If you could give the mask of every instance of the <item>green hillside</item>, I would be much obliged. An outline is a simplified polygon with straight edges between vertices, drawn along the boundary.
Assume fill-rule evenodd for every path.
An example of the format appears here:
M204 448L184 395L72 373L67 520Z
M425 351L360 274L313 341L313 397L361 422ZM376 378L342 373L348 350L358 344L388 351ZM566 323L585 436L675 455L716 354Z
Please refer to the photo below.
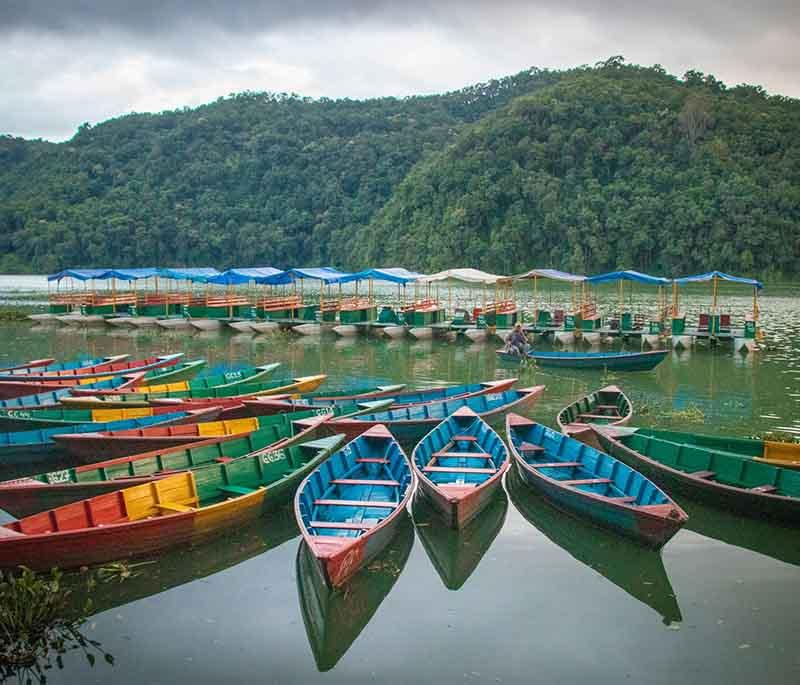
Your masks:
M473 266L503 273L544 265L586 272L622 267L671 274L714 268L764 276L794 276L800 269L800 103L748 86L728 88L712 77L691 71L680 81L658 68L631 67L614 58L596 67L557 72L532 69L515 76L439 96L366 100L319 100L263 93L241 93L198 108L149 115L133 114L80 130L72 140L59 144L0 137L0 270L43 271L68 266L213 264L217 266L333 264L347 269L367 265L400 265L426 271L455 266Z

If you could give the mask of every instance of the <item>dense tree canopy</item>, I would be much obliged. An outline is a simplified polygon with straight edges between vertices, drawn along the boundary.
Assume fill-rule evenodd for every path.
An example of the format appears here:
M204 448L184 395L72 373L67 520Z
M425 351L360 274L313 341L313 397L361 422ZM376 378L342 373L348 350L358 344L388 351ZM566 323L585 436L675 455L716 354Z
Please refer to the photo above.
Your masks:
M532 69L512 77L437 96L351 101L259 93L240 93L201 107L152 115L132 114L92 127L84 124L70 141L58 144L0 136L0 270L49 271L65 266L272 265L334 264L343 268L394 264L425 270L468 265L504 273L544 265L591 271L625 266L669 274L714 268L765 275L795 275L800 269L800 104L745 85L729 89L713 77L692 70L681 81L656 68L631 67L616 57L594 67L558 72Z

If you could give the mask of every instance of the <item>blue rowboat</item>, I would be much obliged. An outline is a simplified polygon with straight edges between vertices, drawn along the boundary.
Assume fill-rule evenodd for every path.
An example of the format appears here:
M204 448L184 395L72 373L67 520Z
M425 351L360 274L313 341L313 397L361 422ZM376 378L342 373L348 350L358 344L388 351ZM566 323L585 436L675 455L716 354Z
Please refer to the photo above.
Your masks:
M522 411L532 406L542 394L545 386L535 386L528 388L480 395L475 397L456 399L425 404L413 405L397 409L392 408L369 414L362 414L357 417L336 419L328 423L326 429L344 433L351 439L373 426L384 424L401 443L408 444L417 442L444 420L461 408L467 407L487 422L499 420L510 411Z
M66 386L60 389L29 395L25 395L0 401L0 409L15 410L22 410L30 408L38 408L53 407L59 405L62 399L72 395L72 386ZM139 373L125 376L120 376L90 384L81 385L81 389L109 390L114 389L124 389L140 383L145 374Z
M510 414L506 420L507 440L519 474L526 483L543 494L559 507L623 534L651 547L662 547L686 522L689 518L682 509L651 481L641 474L613 457L590 446L518 415Z
M383 400L391 400L393 409L403 408L412 405L466 398L509 390L518 379L512 378L503 380L461 385L447 386L413 391L389 393L384 392L376 396ZM271 398L267 397L244 401L245 406L258 408L258 414L297 411L310 407L332 407L357 401L364 397L371 399L372 395L367 395L315 397L305 396L295 399L288 397Z
M499 350L497 354L502 360L519 362L523 359L531 359L541 366L577 369L604 369L622 371L644 371L653 369L664 360L669 353L668 349L643 352L540 352L532 351L522 356Z
M305 542L314 556L319 573L330 587L340 587L386 547L394 536L414 489L415 477L405 453L386 428L380 425L373 427L335 453L304 480L295 496L295 515Z
M64 455L64 451L57 442L53 440L53 436L64 434L90 433L144 428L159 425L172 425L213 419L219 412L218 408L196 412L178 412L145 417L106 422L93 422L66 427L62 426L45 429L0 433L0 466L60 457Z
M450 528L463 528L485 508L501 486L502 477L509 465L509 452L501 439L471 408L464 406L440 423L418 443L412 454L412 464L420 485L420 492L428 499Z

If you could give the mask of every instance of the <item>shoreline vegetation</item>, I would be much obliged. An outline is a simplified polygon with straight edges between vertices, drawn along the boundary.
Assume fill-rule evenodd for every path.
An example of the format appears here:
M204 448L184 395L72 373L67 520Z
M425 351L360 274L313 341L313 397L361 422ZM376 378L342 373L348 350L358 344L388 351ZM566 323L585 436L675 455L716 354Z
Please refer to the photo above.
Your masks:
M441 95L363 100L315 99L276 93L242 92L193 109L123 116L92 126L84 123L71 140L59 144L0 135L0 271L53 273L62 265L241 264L332 264L350 270L363 264L395 264L427 273L465 264L494 273L515 273L534 264L585 274L627 268L668 276L717 269L772 282L795 279L800 273L800 153L800 101L767 93L757 85L727 86L712 75L693 70L677 78L659 66L628 65L618 55L597 64L559 71L535 69Z

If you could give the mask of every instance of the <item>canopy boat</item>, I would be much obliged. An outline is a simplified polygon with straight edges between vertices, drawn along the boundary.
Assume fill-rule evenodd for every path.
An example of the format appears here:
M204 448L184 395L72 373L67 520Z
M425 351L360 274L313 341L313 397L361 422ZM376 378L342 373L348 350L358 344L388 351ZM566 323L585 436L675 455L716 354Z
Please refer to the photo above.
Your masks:
M314 556L318 572L330 587L340 587L388 546L398 528L414 489L415 477L403 450L384 426L374 426L334 454L326 464L321 465L300 485L295 498L295 514L305 542Z
M447 589L452 590L460 589L476 569L502 528L505 521L508 507L508 498L501 488L497 496L493 497L482 513L461 529L455 529L442 525L438 513L428 501L417 495L411 508L417 533L430 560Z
M72 394L74 387L66 386L55 390L33 395L25 395L0 401L0 409L25 410L32 408L54 407ZM136 383L141 381L142 373L128 376L116 376L106 380L101 380L83 387L99 390L131 387Z
M69 454L95 460L99 454L108 457L125 456L142 452L168 449L230 435L241 436L252 433L268 425L290 420L294 413L269 416L199 422L194 425L168 426L155 426L139 429L73 434L66 433L53 436L53 440ZM342 416L353 417L388 406L388 400L344 405L334 408L322 408L313 412L318 416ZM200 411L219 413L219 408L211 408Z
M445 386L423 390L391 393L355 395L336 397L312 397L305 399L275 398L269 397L252 400L243 400L245 406L250 407L254 406L259 407L266 413L272 412L295 411L307 406L317 407L334 406L345 403L350 403L360 397L378 397L392 400L392 409L406 408L415 405L454 399L464 399L490 393L504 392L512 387L517 379L513 378L507 380L452 386Z
M514 280L533 280L533 309L532 313L533 323L527 327L530 332L553 337L560 343L569 344L575 341L576 333L582 326L582 316L584 312L584 284L586 277L582 275L572 274L554 269L545 268L541 269L533 269L525 273L514 276ZM549 306L545 307L539 295L539 279L565 283L569 283L570 295L569 305L563 299L558 305L553 306L552 287Z
M73 425L66 428L62 427L5 433L0 434L0 465L17 464L32 461L38 461L63 455L67 451L65 445L55 438L65 430L71 431L73 436L96 434L97 431L122 431L130 429L136 431L160 425L170 425L191 423L215 418L219 412L215 407L197 412L183 412L161 413L152 416L97 423L90 423ZM89 456L85 453L81 453L71 450L67 450L72 454L83 457Z
M412 549L414 540L414 529L407 517L402 517L396 534L384 551L377 556L369 569L363 569L351 577L344 592L331 589L321 575L313 553L307 545L301 544L298 548L296 564L296 576L300 605L308 638L318 669L323 672L330 670L335 666L362 632L391 590L404 567Z
M270 453L317 436L320 427L331 415L318 416L312 410L272 418L263 422L258 430L244 435L225 435L192 443L185 447L151 451L129 456L98 461L90 465L58 470L0 483L0 508L15 516L20 517L140 483L150 482L179 471L258 454L266 458Z
M22 564L34 570L45 570L52 567L69 568L152 554L182 544L197 543L233 528L285 503L304 476L318 467L342 444L342 436L331 436L285 449L266 460L259 455L211 465L165 477L159 480L104 494L26 517L0 527L0 568L15 568Z
M557 423L560 430L568 435L577 430L584 430L588 424L607 425L612 425L616 426L625 424L631 419L633 412L632 404L625 394L616 385L611 385L591 393L568 405L557 414Z
M213 405L202 407L163 406L122 409L64 409L59 407L45 408L34 408L26 410L12 410L0 409L0 431L6 432L54 429L67 429L79 424L101 424L129 419L143 418L182 411L195 411L199 409L220 408Z
M528 409L537 401L544 389L544 385L528 388L481 395L477 396L409 406L398 409L391 408L378 412L364 414L358 417L336 419L329 424L329 429L344 433L351 439L373 426L383 424L404 444L410 444L419 440L460 408L467 407L487 422L499 420L509 411L522 411Z
M502 476L509 464L508 450L498 435L468 406L464 406L440 423L424 437L414 449L412 455L412 464L420 485L420 493L425 496L450 528L462 528L480 514L501 487Z
M52 358L41 359L3 368L0 368L0 374L9 374L15 377L20 376L26 376L31 374L54 373L61 371L72 369L85 369L98 365L127 359L130 355L125 354L112 356L93 358L79 358L73 361L58 363Z
M800 469L800 443L743 438L731 436L718 436L644 428L636 428L635 431L641 435L684 445L692 445L724 452L781 468Z
M665 359L669 351L665 350L642 352L544 352L530 351L526 356L541 366L577 369L601 369L619 371L644 371L653 369ZM518 355L501 350L497 350L497 354L503 359L509 361L519 361L524 358Z
M170 398L183 399L240 397L248 396L275 395L297 392L310 392L319 387L328 376L317 375L250 384L249 383L227 387L215 388L201 388L194 390L167 390L155 393L147 393L127 392L101 395L75 396L64 397L59 400L65 405L77 408L118 407L149 406L151 402Z
M613 531L599 528L588 521L568 516L525 484L515 470L511 469L506 479L506 488L513 503L522 516L552 542L591 570L587 578L597 573L638 601L657 612L665 625L673 625L682 622L682 613L659 551L643 546L631 540L616 535ZM690 529L696 518L692 510L686 527Z
M610 456L576 440L523 417L512 414L506 418L507 439L519 474L527 484L539 491L561 508L623 534L649 546L661 547L684 525L688 517L679 506L645 476Z
M635 429L590 426L590 428L605 451L638 470L647 477L678 492L724 509L756 517L767 517L796 524L800 521L800 471L776 467L710 447L672 442L642 433Z

